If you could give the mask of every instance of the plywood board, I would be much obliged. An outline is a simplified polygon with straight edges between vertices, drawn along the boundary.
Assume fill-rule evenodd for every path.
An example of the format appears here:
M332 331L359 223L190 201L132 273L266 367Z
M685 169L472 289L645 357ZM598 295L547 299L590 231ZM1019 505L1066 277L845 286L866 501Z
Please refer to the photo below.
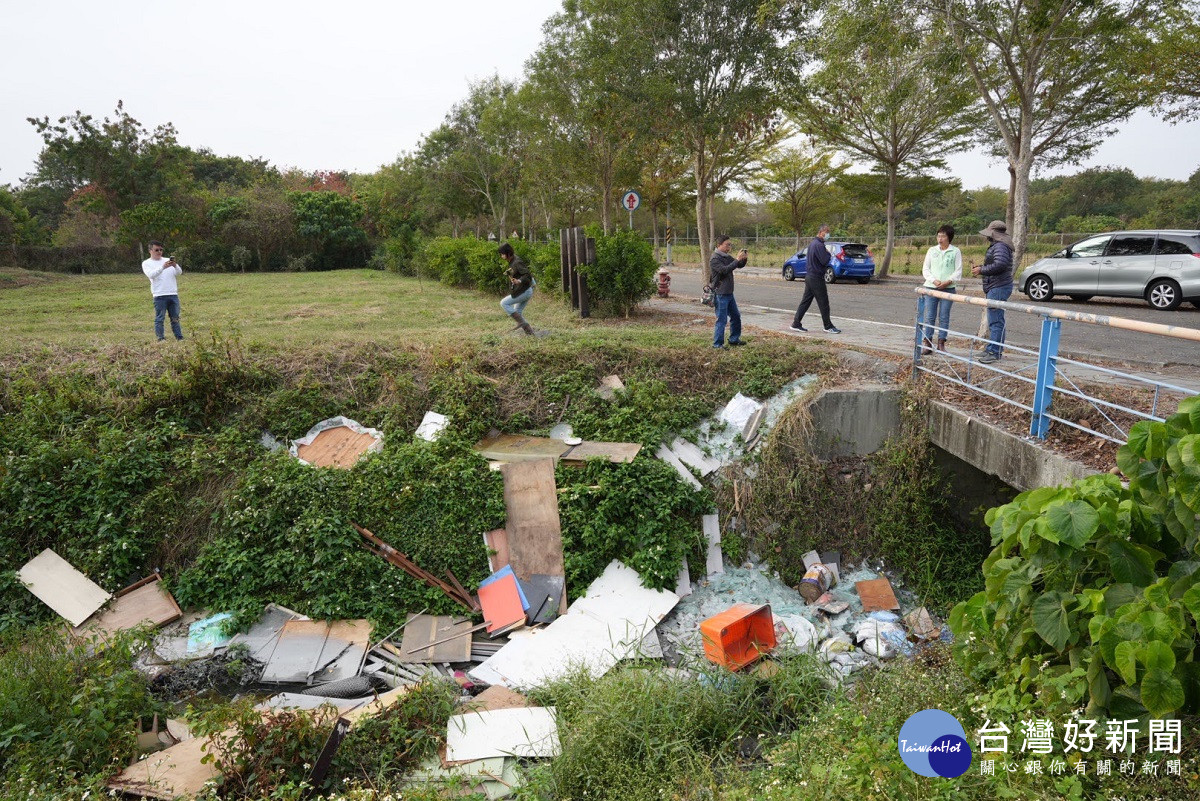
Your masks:
M260 681L268 683L304 683L317 667L329 632L329 623L325 621L307 621L291 620L284 624L274 650L265 666Z
M563 461L582 463L589 459L603 459L613 463L631 463L643 447L636 443L602 442L586 441L572 447L560 457Z
M483 534L485 545L488 550L489 569L493 572L510 563L510 558L507 541L507 532L502 528Z
M501 469L504 481L504 497L507 514L506 531L511 564L518 578L525 581L535 574L565 576L560 523L553 460L544 458L536 461L505 464Z
M528 707L532 705L527 696L500 685L495 685L489 687L477 696L470 700L464 705L465 709L474 711L485 710L492 710Z
M550 758L558 755L560 749L555 707L529 707L472 712L450 717L447 727L447 760L456 761L486 759L503 756L512 756L526 758Z
M379 439L371 434L356 432L345 426L340 426L322 431L315 435L311 443L297 445L297 455L303 461L311 465L322 467L348 468L358 461Z
M371 629L370 623L364 619L334 621L330 623L328 635L317 664L318 671L313 676L313 680L319 682L328 682L357 676L364 661L369 645Z
M539 460L547 458L557 459L572 448L561 441L546 438L507 434L501 434L483 439L475 446L475 450L485 458L503 462L515 462Z
M201 762L209 752L211 738L193 738L182 742L162 751L148 755L145 759L132 763L108 783L109 788L144 797L169 800L199 793L208 782L217 780L222 776L215 764ZM220 737L230 737L234 734L232 729L215 736Z
M97 636L104 642L116 633L134 628L148 622L156 628L179 619L183 614L173 596L163 588L158 576L154 575L119 592L108 608L94 615L83 624L72 631L78 636Z
M900 606L888 579L883 577L875 579L857 582L856 589L862 601L864 612L886 610L899 610Z
M110 599L111 595L93 582L52 550L47 548L19 569L18 576L24 585L37 597L74 626L79 626Z
M471 647L472 622L470 618L461 619L453 617L418 614L409 619L404 626L400 657L402 661L422 663L464 662L470 661ZM436 645L422 648L438 641L443 641Z

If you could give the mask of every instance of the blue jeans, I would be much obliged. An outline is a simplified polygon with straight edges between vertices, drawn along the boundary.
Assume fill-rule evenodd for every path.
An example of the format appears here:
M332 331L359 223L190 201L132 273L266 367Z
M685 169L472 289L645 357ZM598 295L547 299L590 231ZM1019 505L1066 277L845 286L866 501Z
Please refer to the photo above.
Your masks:
M1005 313L1003 309L988 308L987 317L989 332L989 342L984 350L998 358L1001 354L1003 344L1005 340ZM1009 284L1001 287L996 287L986 292L986 298L990 300L1007 301L1013 292L1013 285Z
M924 313L923 320L925 327L923 336L927 340L932 341L936 338L941 339L946 339L951 309L953 302L929 296L921 296L924 301ZM956 288L950 287L936 291L952 294L956 293ZM935 321L937 326L940 330L934 331Z
M177 340L182 340L183 336L180 324L180 303L178 295L167 295L153 297L155 314L154 326L156 338L160 341L164 339L164 318L169 315L172 332Z
M525 307L531 298L533 293L533 287L531 287L515 297L511 295L507 296L500 301L502 307L509 315L522 313Z
M714 295L716 318L713 343L713 347L720 347L724 345L724 338L727 319L730 325L729 343L734 343L740 341L742 325L741 318L734 295Z

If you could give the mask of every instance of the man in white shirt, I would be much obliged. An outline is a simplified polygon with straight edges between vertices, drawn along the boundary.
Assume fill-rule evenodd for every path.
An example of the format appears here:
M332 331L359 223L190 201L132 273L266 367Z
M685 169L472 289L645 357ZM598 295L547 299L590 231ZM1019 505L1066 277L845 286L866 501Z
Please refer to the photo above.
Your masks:
M183 336L180 324L180 304L178 295L177 278L183 271L173 258L168 259L163 256L164 246L160 241L152 241L148 244L151 256L142 263L143 272L150 281L155 311L155 333L158 341L164 341L164 318L169 316L173 334L177 340L182 340Z

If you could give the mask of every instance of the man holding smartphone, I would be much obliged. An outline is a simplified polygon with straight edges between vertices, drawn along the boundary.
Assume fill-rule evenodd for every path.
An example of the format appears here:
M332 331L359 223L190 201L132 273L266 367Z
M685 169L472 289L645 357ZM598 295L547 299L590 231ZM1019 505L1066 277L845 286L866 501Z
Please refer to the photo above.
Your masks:
M182 340L183 336L180 323L180 303L178 295L177 278L183 271L173 258L168 258L163 255L164 247L160 241L151 241L149 245L150 257L142 263L143 272L150 281L155 311L155 333L158 341L164 341L164 318L169 316L173 334L177 340Z
M734 270L745 267L748 259L748 253L744 248L739 251L736 259L730 254L732 243L729 236L718 236L716 249L713 253L710 262L711 284L716 315L713 344L712 348L719 349L725 347L724 337L727 320L729 324L729 346L739 346L746 344L740 339L742 326L740 314L734 296Z

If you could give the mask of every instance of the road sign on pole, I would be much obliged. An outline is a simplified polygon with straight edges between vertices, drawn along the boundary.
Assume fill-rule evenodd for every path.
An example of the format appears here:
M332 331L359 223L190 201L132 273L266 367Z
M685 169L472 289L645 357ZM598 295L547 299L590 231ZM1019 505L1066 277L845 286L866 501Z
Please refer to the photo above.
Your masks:
M629 211L629 227L632 231L632 219L633 211L640 207L641 200L639 194L633 190L629 190L622 196L622 205Z

